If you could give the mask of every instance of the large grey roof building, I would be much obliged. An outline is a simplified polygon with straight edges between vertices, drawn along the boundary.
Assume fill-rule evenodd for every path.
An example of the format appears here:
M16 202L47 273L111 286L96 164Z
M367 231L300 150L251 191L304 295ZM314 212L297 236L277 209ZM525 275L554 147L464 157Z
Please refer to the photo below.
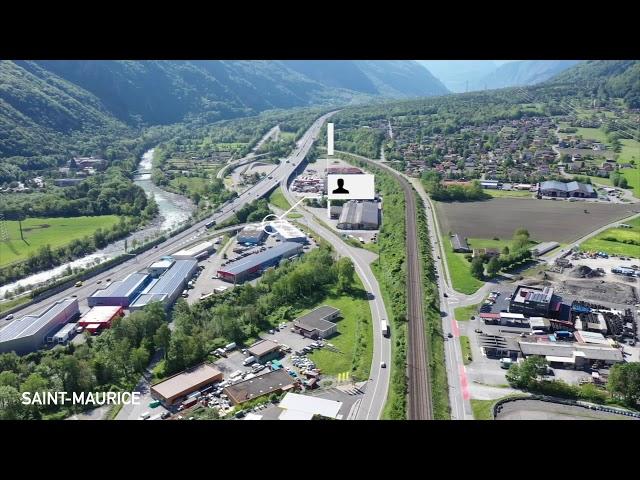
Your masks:
M467 243L466 239L462 237L458 234L454 234L451 239L452 248L454 252L465 253L470 253L471 251Z
M184 260L176 260L174 264L158 279L151 284L130 306L130 310L138 310L151 303L157 301L163 302L165 307L169 307L178 297L197 268L197 261L193 259L186 259Z
M241 282L254 273L256 273L268 267L277 265L283 258L287 258L302 252L302 245L295 242L284 242L278 245L260 253L250 255L235 262L229 264L221 268L217 273L223 279L232 282Z
M333 334L337 331L337 324L331 321L339 317L342 313L339 309L326 305L317 308L310 312L294 320L294 328L302 335L313 338L325 338Z
M77 298L65 298L49 306L38 315L28 315L15 320L0 331L0 353L14 351L18 354L25 354L36 350L43 345L50 336L62 325L80 314Z
M91 295L88 299L88 304L90 307L99 306L119 306L128 307L133 300L138 296L151 281L152 277L145 273L133 273L121 281L117 281L112 283L104 289L98 290Z
M374 230L378 228L379 224L379 211L377 202L367 201L348 201L343 205L337 225L337 229L354 230Z
M584 183L581 183L574 181L566 183L553 180L541 182L539 189L541 195L553 197L578 197L585 198L596 197L597 195L592 185Z

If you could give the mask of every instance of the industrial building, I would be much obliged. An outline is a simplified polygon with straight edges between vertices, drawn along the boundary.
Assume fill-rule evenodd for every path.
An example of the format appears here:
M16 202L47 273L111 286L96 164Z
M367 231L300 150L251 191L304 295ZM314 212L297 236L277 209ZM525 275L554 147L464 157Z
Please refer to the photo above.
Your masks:
M539 184L538 194L543 196L567 198L567 197L590 198L596 198L597 194L592 185L574 181L566 183L553 180L545 181Z
M178 260L199 259L204 258L210 255L215 249L213 241L206 241L198 244L185 249L183 249L171 255L172 259Z
M249 355L254 356L257 362L262 364L279 357L281 355L280 350L280 345L277 343L270 340L260 340L248 348Z
M454 252L461 253L470 253L473 251L469 247L465 238L462 237L458 234L453 234L451 240L452 247Z
M149 266L148 271L152 277L157 278L163 274L173 265L174 261L171 257L165 257L160 260L155 262Z
M66 324L80 315L77 298L65 298L54 303L37 315L28 315L15 320L0 331L0 353L4 353L14 351L18 354L22 355L36 350L44 344L60 326Z
M256 245L261 244L264 240L266 238L267 234L261 224L251 224L246 226L238 233L237 238L237 242L243 244L247 243L248 244Z
M155 399L159 400L166 406L171 406L181 399L194 392L213 383L222 381L223 377L223 373L209 363L203 363L177 374L151 387L151 394Z
M524 356L535 355L543 356L553 366L556 364L566 368L582 369L591 366L593 363L598 362L604 365L612 365L623 361L623 355L621 350L607 345L597 345L581 343L550 341L545 336L545 339L523 339L518 341L521 351Z
M339 412L342 407L343 403L338 401L294 393L287 393L279 404L278 407L284 410L279 416L279 420L311 420L315 415L335 419L339 419Z
M248 256L228 265L218 270L218 276L222 279L234 283L242 282L251 275L259 272L269 267L278 265L281 260L292 256L302 252L302 245L295 242L284 242L263 252Z
M545 317L549 315L552 309L553 289L549 287L539 288L519 285L516 289L510 301L509 308L509 313L519 313L531 316ZM560 303L558 302L554 302L554 309L559 309Z
M231 405L236 405L267 395L293 390L295 387L296 382L284 369L279 369L237 383L224 388L224 392L228 397Z
M377 202L369 201L357 201L351 200L344 204L341 211L337 226L338 229L351 230L376 230L379 226L379 210Z
M296 319L293 324L296 331L305 337L314 338L327 338L337 332L337 324L331 321L339 317L342 313L339 309L325 305L317 308L303 316Z
M150 303L158 301L163 303L166 309L172 305L179 296L197 269L197 260L192 259L186 260L176 260L172 267L168 270L158 279L153 281L149 286L130 306L130 310L135 311L143 308Z
M87 299L89 307L100 306L117 306L128 307L133 301L144 289L152 281L152 277L145 273L141 273L137 272L129 275L121 281L114 282L105 288L96 291Z
M82 316L78 322L78 326L82 326L88 331L93 334L108 328L112 327L113 320L123 315L123 307L117 306L98 306L90 309L86 314Z
M538 244L531 248L532 255L536 257L543 255L557 248L560 244L557 242L544 242L539 244Z
M282 219L277 220L269 223L269 225L276 233L276 237L283 241L288 242L307 243L308 239L306 234L299 229L294 226L289 222Z
M499 189L500 187L500 182L497 180L481 180L480 185L485 189Z

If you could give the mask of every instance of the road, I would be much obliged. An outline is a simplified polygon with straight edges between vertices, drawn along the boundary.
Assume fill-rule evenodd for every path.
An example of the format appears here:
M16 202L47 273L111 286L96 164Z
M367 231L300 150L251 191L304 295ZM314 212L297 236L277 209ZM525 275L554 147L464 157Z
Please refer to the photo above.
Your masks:
M370 267L371 262L378 258L375 254L365 249L348 245L334 232L319 222L313 213L309 212L300 204L295 211L304 217L295 220L318 234L324 239L330 243L339 256L344 256L352 259L355 269L365 288L370 293L369 304L372 313L373 335L373 355L369 382L364 390L365 392L355 414L355 418L359 420L373 420L380 419L386 401L389 385L391 362L391 339L382 336L380 321L388 318L378 283ZM285 197L291 205L295 205L300 199L294 196L289 189L289 178L281 180L281 188ZM381 368L381 362L386 362L387 368Z
M384 166L400 183L404 192L406 205L405 214L407 249L407 295L408 341L407 361L408 387L408 401L407 418L411 420L424 420L433 419L430 371L428 364L428 344L426 340L424 316L423 311L423 286L422 263L419 256L419 243L415 220L417 215L414 192L409 182L396 171L389 167ZM355 156L360 159L375 166L380 166L379 162L360 156Z
M187 244L192 243L207 232L205 224L212 220L219 223L231 217L235 211L247 203L265 196L278 184L281 179L287 179L306 156L326 119L335 112L331 112L318 118L297 143L287 162L281 162L272 173L272 179L265 178L219 209L211 216L195 224L183 232L173 236L158 246L138 255L134 256L129 260L87 280L82 287L70 287L48 298L24 308L14 313L15 318L38 312L56 301L72 295L76 295L81 306L86 306L86 298L99 288L104 286L105 281L109 278L113 281L121 280L131 273L142 269L164 256L175 252ZM237 229L236 226L229 229L220 230L216 233ZM2 322L6 325L11 322ZM101 284L97 285L98 280Z
M466 373L462 358L462 353L459 341L459 330L453 314L453 309L456 307L480 302L491 288L492 284L488 283L477 292L470 296L458 293L452 288L443 248L439 240L440 236L440 229L435 217L435 210L419 179L410 177L381 162L346 152L342 152L378 166L403 179L412 185L423 201L434 262L438 283L443 333L445 337L445 356L451 412L451 418L458 420L473 419ZM453 338L448 340L448 333L453 334Z
M257 158L267 155L268 154L256 154L260 147L271 137L277 134L280 130L279 125L276 125L266 133L252 149L252 151L246 156L236 160L231 161L218 171L215 178L222 179L231 170L237 167L253 161Z

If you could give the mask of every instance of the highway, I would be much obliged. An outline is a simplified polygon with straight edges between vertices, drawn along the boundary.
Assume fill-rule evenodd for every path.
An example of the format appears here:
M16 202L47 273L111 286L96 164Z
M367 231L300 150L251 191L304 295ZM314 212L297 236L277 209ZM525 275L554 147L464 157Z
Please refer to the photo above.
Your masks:
M370 263L377 258L375 254L365 249L351 246L347 244L334 232L325 226L316 219L314 214L308 211L300 204L295 211L304 216L295 220L318 234L332 245L338 255L352 258L356 272L362 281L366 291L370 293L369 304L372 316L373 334L373 355L369 381L366 387L355 417L358 420L379 420L386 402L389 385L391 364L391 339L382 336L380 321L388 318L378 283L370 267ZM289 189L288 178L283 178L280 184L285 197L291 205L295 205L300 199L294 196ZM381 362L386 362L386 368L381 368Z
M237 167L251 162L263 156L267 155L266 153L262 154L256 154L257 150L271 137L280 131L279 125L276 125L265 134L252 149L252 151L246 156L236 160L232 160L217 172L216 177L218 179L223 179L229 171Z
M86 305L86 298L99 288L104 287L107 279L114 281L121 280L131 273L145 268L155 261L178 250L187 244L192 243L208 231L204 225L212 220L219 223L231 217L237 209L254 200L265 196L277 185L281 179L287 179L308 153L323 124L335 112L331 112L318 118L297 143L294 150L287 160L280 163L272 173L272 179L265 178L220 208L211 216L197 223L183 232L171 237L158 246L138 255L134 256L129 260L85 281L83 287L70 287L50 297L21 309L13 314L15 318L42 311L46 307L58 300L76 294L82 310ZM11 322L3 321L2 327ZM228 230L232 230L238 227L232 227ZM225 229L218 232L229 231Z

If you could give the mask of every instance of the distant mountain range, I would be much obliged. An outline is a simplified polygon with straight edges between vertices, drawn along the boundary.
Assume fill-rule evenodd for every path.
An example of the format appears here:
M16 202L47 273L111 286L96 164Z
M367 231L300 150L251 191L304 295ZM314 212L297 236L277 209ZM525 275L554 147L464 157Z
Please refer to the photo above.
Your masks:
M450 89L455 92L460 92L502 88L507 87L533 85L549 79L555 75L575 65L579 61L569 60L535 60L513 61L471 60L436 61L422 60L418 62L428 69Z
M178 122L193 114L206 114L211 121L255 114L268 109L323 105L343 105L382 97L404 98L448 94L447 88L428 71L414 61L184 61L150 61L45 60L41 61L0 61L0 156L19 155L56 151L60 135L78 131L111 130L140 125L168 124Z

